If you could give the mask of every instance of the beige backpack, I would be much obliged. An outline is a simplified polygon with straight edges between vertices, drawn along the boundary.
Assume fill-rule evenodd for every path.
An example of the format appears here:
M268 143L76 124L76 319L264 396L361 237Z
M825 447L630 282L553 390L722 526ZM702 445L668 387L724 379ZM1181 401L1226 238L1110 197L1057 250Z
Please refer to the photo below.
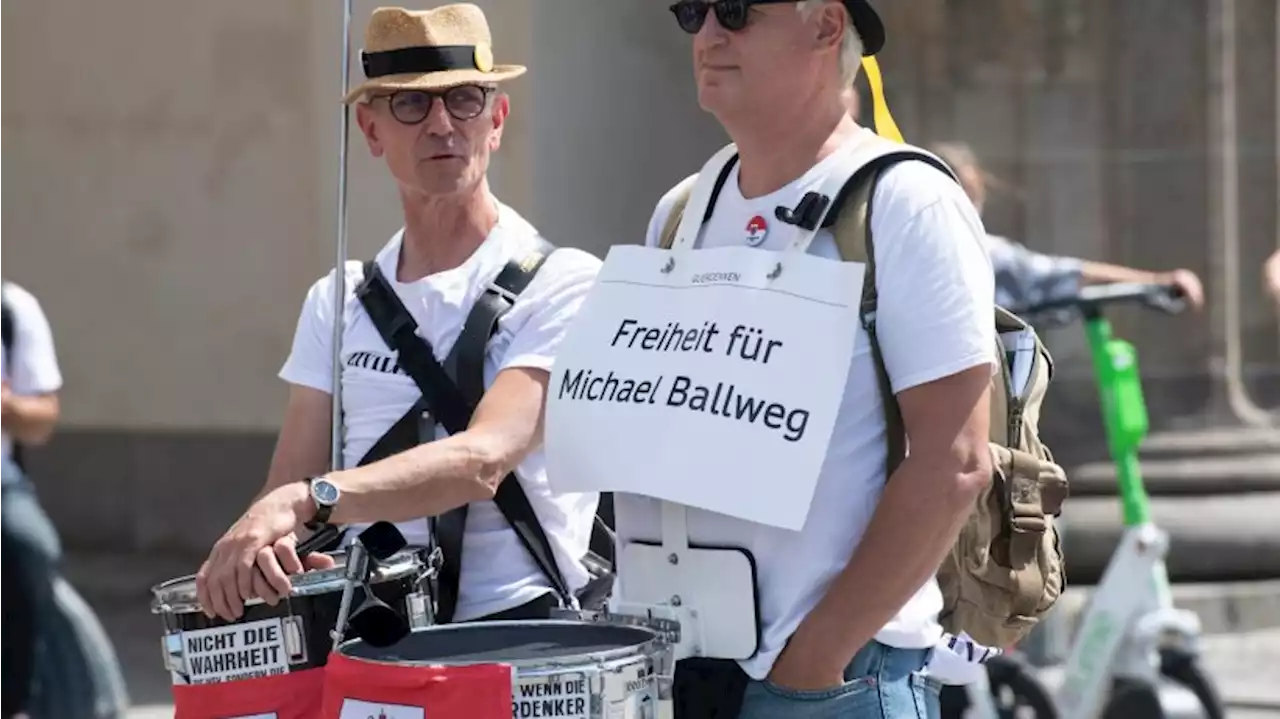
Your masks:
M945 600L940 620L945 630L955 635L965 632L982 645L1006 648L1017 642L1054 606L1064 587L1064 562L1055 520L1067 495L1067 478L1037 434L1041 405L1054 368L1051 357L1032 329L1019 318L998 306L993 308L1001 370L992 379L990 444L995 472L991 485L978 499L952 550L941 566L937 577ZM862 166L845 185L828 217L835 216L833 235L843 261L866 263L861 305L862 323L869 337L885 411L888 447L888 477L906 455L906 433L876 338L875 321L877 298L869 203L879 177L890 166L904 160L926 161L954 178L949 168L934 156L907 146L887 143L881 154ZM660 238L660 248L671 248L693 187L692 178L682 185ZM736 154L721 172L703 221L709 218L717 194L736 159ZM1023 358L1015 361L1016 349L1005 346L1022 340ZM1022 391L1014 396L1015 372Z

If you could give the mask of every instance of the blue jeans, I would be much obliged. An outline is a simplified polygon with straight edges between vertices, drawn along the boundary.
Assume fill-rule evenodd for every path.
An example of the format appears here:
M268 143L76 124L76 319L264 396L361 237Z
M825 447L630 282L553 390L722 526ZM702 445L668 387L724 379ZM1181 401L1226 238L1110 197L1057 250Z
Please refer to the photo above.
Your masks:
M3 537L3 559L5 580L4 653L5 715L23 710L33 719L108 719L122 716L128 702L120 667L112 646L94 612L64 579L59 570L61 547L55 527L41 507L34 486L11 461L2 466L6 477L0 502L0 527ZM22 612L10 610L15 603Z
M902 649L886 646L873 641L858 653L845 671L845 683L839 687L817 691L797 691L777 686L767 681L752 681L747 687L739 719L940 719L939 682L920 675L928 661L931 649Z
M4 482L0 503L0 534L4 581L3 644L3 703L2 711L5 717L30 711L36 674L35 665L45 610L53 603L52 580L61 552L56 531L38 502L34 489L16 464L6 459L3 464Z

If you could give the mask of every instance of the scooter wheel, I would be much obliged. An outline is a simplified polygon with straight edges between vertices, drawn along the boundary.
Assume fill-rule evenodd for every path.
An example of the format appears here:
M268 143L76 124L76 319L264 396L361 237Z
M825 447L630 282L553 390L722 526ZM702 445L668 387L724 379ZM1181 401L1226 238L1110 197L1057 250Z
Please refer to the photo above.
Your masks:
M1057 719L1058 714L1048 691L1024 663L1005 655L989 660L986 664L990 689L999 719ZM963 719L971 706L964 686L944 686L941 695L941 716L945 719Z
M1162 675L1186 688L1195 695L1204 710L1205 719L1225 719L1225 707L1216 686L1193 655L1184 651L1166 648L1160 651L1161 666L1160 670Z
M1113 684L1112 691L1102 714L1102 719L1163 719L1165 714L1156 688L1141 682L1118 678Z

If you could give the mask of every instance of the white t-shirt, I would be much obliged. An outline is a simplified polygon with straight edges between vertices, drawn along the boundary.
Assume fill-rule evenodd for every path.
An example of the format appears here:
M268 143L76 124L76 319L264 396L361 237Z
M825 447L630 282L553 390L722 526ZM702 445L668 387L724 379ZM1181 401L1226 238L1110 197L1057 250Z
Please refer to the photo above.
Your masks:
M0 375L15 395L34 396L58 391L62 385L62 376L59 369L50 325L37 299L21 286L5 280L2 291L4 302L9 308L13 325L13 345L11 355L8 347L0 348ZM9 459L13 443L7 433L2 433L2 450L5 461Z
M924 162L905 162L892 167L882 177L873 199L872 227L877 271L879 340L895 393L987 363L994 365L993 272L982 242L984 230L972 204L955 181ZM806 525L798 532L769 527L698 509L688 508L690 542L744 547L754 555L763 632L758 654L741 664L750 677L763 678L804 616L817 604L833 578L846 566L872 515L885 482L886 442L882 407L868 338L860 326L845 391ZM777 206L794 207L807 191L818 191L830 160L822 162L783 189L751 200L741 197L736 166L728 177L697 245L704 248L747 243L748 234L757 239L760 229L751 218L765 217L768 229L758 247L783 251L797 229L774 218ZM942 634L936 619L943 601L935 580L929 580L875 637L887 645L909 648L932 647ZM617 495L615 505L619 541L660 541L660 503L645 496ZM673 190L660 200L650 222L646 243L655 247L676 195ZM808 251L818 256L839 259L832 234L824 230L815 237Z
M397 232L375 259L442 362L448 355L475 301L510 259L534 247L538 232L512 209L499 203L499 222L475 253L461 266L404 284L395 280L404 230ZM355 467L367 451L422 396L414 381L395 364L396 353L387 347L353 292L363 277L362 263L353 260L346 267L345 323L341 355L345 423L344 466ZM552 253L509 311L501 319L487 350L484 373L486 387L503 368L522 367L550 370L560 339L594 280L601 263L596 257L577 249L562 248ZM456 621L464 621L519 606L546 593L552 588L495 505L488 501L471 504L467 516ZM571 591L585 585L588 576L579 559L587 552L599 496L594 493L552 494L546 478L544 451L540 448L528 455L516 472L552 546L558 564ZM279 375L288 382L330 392L332 377L332 309L333 272L312 285L303 306L290 355ZM426 519L398 524L410 544L426 544L430 532Z

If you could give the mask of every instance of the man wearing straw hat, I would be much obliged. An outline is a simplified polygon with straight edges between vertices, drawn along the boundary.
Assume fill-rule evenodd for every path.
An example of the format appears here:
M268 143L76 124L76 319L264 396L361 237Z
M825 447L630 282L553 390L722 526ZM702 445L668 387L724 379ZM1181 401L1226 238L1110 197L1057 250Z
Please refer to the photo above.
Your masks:
M857 328L852 364L807 518L801 531L781 529L691 507L686 508L689 543L747 548L754 558L759 640L754 655L735 663L745 680L739 684L723 672L700 671L683 684L677 668L676 706L685 707L680 691L717 695L689 705L713 703L732 717L937 717L938 684L922 675L942 633L937 620L943 601L934 576L991 473L988 445L988 387L994 366L993 271L982 246L983 224L955 179L923 162L901 162L883 172L871 201L877 272L879 345L909 435L910 455L886 478L885 422L866 332ZM681 0L671 7L681 30L692 35L692 55L700 105L716 117L736 145L737 163L718 176L715 199L690 236L699 248L744 246L782 252L801 231L792 221L805 197L823 184L832 159L876 138L850 118L844 103L864 56L875 55L886 41L883 23L867 0L718 0ZM615 500L620 558L628 543L658 543L666 519L660 502L645 496L617 494ZM690 195L688 179L660 198L649 224L647 245L668 246L677 205ZM819 231L809 252L839 258L830 230ZM628 602L627 566L621 559L617 602ZM877 97L876 126L883 131L892 124ZM736 691L741 707L726 698Z
M411 545L426 545L434 532L426 518L434 518L445 555L438 621L545 618L556 604L553 581L541 569L493 501L500 485L516 481L544 530L564 585L573 592L588 582L583 564L597 506L597 494L552 494L546 482L540 425L549 370L561 336L598 272L599 260L577 249L552 249L526 220L492 195L486 176L491 154L499 149L511 103L498 84L525 74L525 66L494 64L487 18L474 4L455 4L424 11L390 8L375 9L367 27L362 62L367 80L347 95L371 155L384 160L398 188L405 222L369 265L351 261L346 268L341 380L345 423L344 469L329 472L334 275L318 280L306 295L289 356L279 374L291 386L285 417L265 486L252 505L215 545L197 576L198 595L209 616L241 617L245 600L259 595L273 604L290 592L289 574L304 570L296 552L295 529L311 521L350 526L379 521L396 521ZM473 340L471 325L482 309L494 307L470 356L458 357L453 379L460 393L478 401L469 421L446 433L449 419L426 397L406 354L391 349L383 321L369 313L368 293L379 286L395 297L379 306L386 311L397 299L418 329L405 341L452 366L451 350ZM455 524L461 557L451 558L442 535L446 516ZM527 279L523 289L506 284L508 275ZM386 442L403 429L410 433L409 442ZM451 565L457 594L445 597ZM312 567L332 563L326 555L311 555Z

